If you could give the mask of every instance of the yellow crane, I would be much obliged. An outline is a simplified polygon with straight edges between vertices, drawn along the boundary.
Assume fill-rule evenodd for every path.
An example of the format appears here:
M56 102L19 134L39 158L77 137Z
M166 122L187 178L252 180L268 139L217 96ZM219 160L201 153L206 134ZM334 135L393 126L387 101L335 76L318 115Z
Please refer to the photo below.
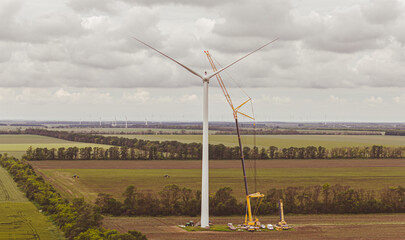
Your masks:
M247 226L249 231L253 231L257 228L254 227L260 227L260 222L256 215L259 206L264 196L264 195L258 192L250 194L248 189L246 172L245 167L245 162L240 134L238 120L238 113L255 121L255 118L248 115L239 111L239 109L247 103L251 101L250 97L240 105L235 108L233 104L230 96L220 75L221 74L217 74L216 77L228 103L232 109L236 127L238 139L240 154L242 165L244 180L246 196L246 203L245 226ZM217 69L211 56L209 51L204 51L211 65L214 72L216 73ZM251 199L257 198L259 201L253 214L252 215L251 203Z

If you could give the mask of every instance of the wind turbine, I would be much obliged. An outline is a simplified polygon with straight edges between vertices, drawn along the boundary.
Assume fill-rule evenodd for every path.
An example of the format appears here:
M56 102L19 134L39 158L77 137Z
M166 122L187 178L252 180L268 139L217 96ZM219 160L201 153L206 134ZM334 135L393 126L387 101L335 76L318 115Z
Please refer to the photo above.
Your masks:
M206 71L204 75L199 74L194 70L186 66L162 52L158 50L144 42L134 37L132 38L162 55L168 58L184 68L193 74L202 79L203 83L203 135L202 168L202 185L201 194L202 192L201 201L201 219L200 223L203 228L209 227L209 193L208 189L209 185L208 176L209 176L208 171L209 171L208 158L209 154L208 149L208 85L210 79L226 69L247 57L252 54L258 51L277 40L277 38L269 42L255 50L249 53L235 61L220 69L208 75Z

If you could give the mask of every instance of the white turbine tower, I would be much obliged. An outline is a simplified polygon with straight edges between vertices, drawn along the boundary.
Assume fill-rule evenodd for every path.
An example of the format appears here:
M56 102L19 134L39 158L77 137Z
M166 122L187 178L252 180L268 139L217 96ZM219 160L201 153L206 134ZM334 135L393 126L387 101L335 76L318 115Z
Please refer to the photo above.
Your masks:
M202 79L203 83L203 140L202 163L202 185L201 194L202 192L201 201L201 227L205 228L209 226L209 192L208 188L209 186L208 175L209 177L208 170L209 170L208 159L209 154L208 149L208 88L209 80L216 75L238 62L257 51L258 51L277 40L277 38L269 42L257 49L247 54L239 59L224 67L208 75L206 71L204 75L201 75L195 71L167 55L144 42L134 37L134 39L157 52L173 61L195 75Z

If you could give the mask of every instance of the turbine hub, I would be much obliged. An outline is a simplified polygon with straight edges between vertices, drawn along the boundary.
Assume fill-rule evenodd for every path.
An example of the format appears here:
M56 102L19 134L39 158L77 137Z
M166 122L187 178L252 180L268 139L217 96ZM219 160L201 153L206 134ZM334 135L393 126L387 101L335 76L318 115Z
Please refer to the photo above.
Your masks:
M205 73L202 79L204 83L205 82L208 82L209 84L209 80L210 80L207 75L207 74L206 70Z

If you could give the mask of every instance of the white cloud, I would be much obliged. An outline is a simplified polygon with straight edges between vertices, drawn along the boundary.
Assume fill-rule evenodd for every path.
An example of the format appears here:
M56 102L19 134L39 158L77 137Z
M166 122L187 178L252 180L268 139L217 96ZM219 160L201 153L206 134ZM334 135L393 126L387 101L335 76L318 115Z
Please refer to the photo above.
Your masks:
M301 97L311 101L315 109L319 100L326 104L353 102L359 108L370 105L384 104L386 99L403 102L401 92L394 95L388 89L405 89L405 3L398 0L309 1L287 0L264 1L258 0L248 1L234 0L214 1L164 0L116 1L98 0L38 1L4 0L0 2L0 100L2 104L12 102L31 108L34 104L50 106L50 100L57 104L91 106L116 102L152 107L156 102L160 105L196 103L200 95L181 90L201 86L201 81L174 63L130 38L135 36L201 73L211 68L202 50L208 50L224 66L246 53L278 36L279 40L231 67L227 72L243 88L252 88L251 94L259 97L258 104L273 104L280 109L298 104L296 95L274 91L269 94L260 90L282 88L299 89L298 95L307 90L326 94ZM227 108L225 98L210 95L210 102L223 102ZM222 75L228 87L236 87L224 71ZM345 91L358 93L349 96ZM367 95L361 92L368 89ZM213 83L211 87L219 87Z
M378 97L372 96L363 100L365 101L363 102L370 104L368 105L374 106L382 103L383 102L383 98L382 97Z
M328 100L333 103L343 103L347 102L347 99L338 97L333 95L330 95Z
M255 100L255 103L266 103L283 104L288 104L292 103L292 99L289 97L272 96L272 97L266 95L262 95L260 99Z
M109 92L100 91L95 89L80 89L80 91L72 91L66 90L62 88L57 89L47 88L24 88L19 91L14 91L7 89L0 91L0 96L4 93L17 104L27 105L28 104L41 105L56 104L54 103L61 104L101 104L110 103L112 99Z
M106 16L89 16L91 17L86 17L82 18L81 24L84 28L89 29L95 29L100 27L103 28L107 22L108 21L108 17Z
M193 94L189 95L185 95L181 97L180 97L179 101L180 99L180 102L189 102L197 100L197 95Z
M362 10L367 20L375 24L385 24L395 20L400 16L401 12L401 1L395 0L371 0L369 5L364 6Z
M394 97L393 96L393 101L398 104L405 104L405 96L403 93L402 95Z
M266 87L343 88L404 86L405 60L402 54L405 50L404 30L405 10L404 4L394 0L384 1L356 1L351 4L313 2L309 11L292 0L262 1L190 1L178 0L160 1L117 1L71 0L66 3L43 0L39 2L31 1L6 1L0 2L0 28L0 80L0 87L39 87L132 88L188 87L200 85L200 81L190 80L193 76L174 63L131 39L132 34L200 72L210 68L202 50L208 49L224 65L279 35L278 41L230 68L229 72L245 87Z
M150 93L144 89L136 89L136 92L132 93L129 92L125 92L123 96L123 102L128 103L128 102L135 103L145 103L150 100Z
M200 18L195 21L195 28L194 35L198 38L202 38L210 33L214 28L216 21L215 19Z
M14 100L15 95L15 91L9 88L0 88L0 102L5 102L3 103L9 102L13 102Z

